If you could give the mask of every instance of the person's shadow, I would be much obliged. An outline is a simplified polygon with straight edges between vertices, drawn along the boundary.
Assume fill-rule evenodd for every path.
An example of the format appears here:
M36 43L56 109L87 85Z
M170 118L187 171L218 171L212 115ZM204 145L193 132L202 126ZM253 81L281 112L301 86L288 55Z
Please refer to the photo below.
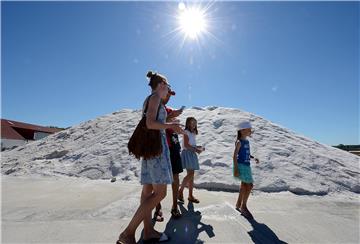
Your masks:
M170 218L167 224L164 232L171 238L169 243L182 244L186 243L187 244L191 244L195 243L198 244L205 242L199 239L198 240L199 234L204 230L210 238L214 237L215 235L213 231L213 226L205 224L200 221L202 217L201 212L198 211L194 212L194 208L193 203L189 202L187 211L182 203L178 204L180 208L182 215L179 219Z
M287 244L287 243L279 239L275 233L265 224L261 223L259 223L254 219L248 219L249 223L253 226L253 230L249 231L248 233L252 240L255 244Z

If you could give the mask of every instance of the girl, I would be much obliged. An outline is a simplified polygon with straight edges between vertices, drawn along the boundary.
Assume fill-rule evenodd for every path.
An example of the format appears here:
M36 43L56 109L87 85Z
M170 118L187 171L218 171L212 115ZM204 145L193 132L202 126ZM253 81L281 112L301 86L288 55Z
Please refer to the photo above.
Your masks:
M240 178L241 182L240 190L238 199L236 204L236 208L245 218L254 219L247 207L247 201L251 191L253 187L253 181L251 169L250 164L250 158L255 158L250 155L250 145L248 139L246 138L252 134L252 127L249 121L239 123L238 132L236 144L233 157L234 171L234 176ZM256 163L259 163L259 161L256 157Z
M185 131L183 143L183 150L181 153L181 159L183 168L187 170L187 174L184 178L182 182L181 186L179 190L178 197L179 201L184 202L183 193L185 186L188 186L189 190L189 194L188 201L195 203L199 203L199 200L194 197L193 194L194 170L199 170L199 165L198 158L196 153L199 154L205 150L202 146L196 146L196 140L195 138L198 133L197 127L197 123L196 119L192 117L188 117L186 120Z
M165 129L171 129L180 134L185 133L177 123L167 123L166 120L167 114L164 106L160 104L161 100L165 98L168 93L169 86L166 78L162 75L149 71L147 77L150 79L149 86L151 86L152 92L150 96L145 100L143 110L144 114L146 117L146 125L148 129L160 130L160 132L162 143L162 155L146 160L142 160L141 171L141 183L143 187L141 195L141 202L139 207L127 227L120 235L117 244L135 244L135 233L137 228L143 220L144 226L143 238L144 242L151 241L155 242L160 241L165 241L168 239L165 233L160 233L155 231L151 223L151 212L155 207L166 195L167 184L171 184L173 180L171 165L168 146L166 140Z

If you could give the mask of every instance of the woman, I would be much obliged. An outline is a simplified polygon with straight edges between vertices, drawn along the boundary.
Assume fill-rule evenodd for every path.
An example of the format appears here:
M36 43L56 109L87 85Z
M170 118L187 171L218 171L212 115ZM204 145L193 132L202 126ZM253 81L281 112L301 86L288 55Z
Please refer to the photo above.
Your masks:
M161 99L165 99L168 93L169 85L165 76L149 71L146 76L150 79L149 84L152 90L151 95L145 100L143 110L146 114L146 125L148 129L160 130L160 132L162 143L162 155L146 160L142 160L141 173L141 183L143 186L141 197L141 203L127 227L120 235L117 244L136 244L135 235L136 229L143 220L144 223L143 241L164 241L168 239L165 233L160 233L155 230L154 229L151 223L151 212L160 201L166 196L167 184L171 184L173 180L172 170L171 165L168 146L167 144L165 130L167 129L171 129L180 134L185 133L177 123L166 122L167 113L164 106L161 102Z

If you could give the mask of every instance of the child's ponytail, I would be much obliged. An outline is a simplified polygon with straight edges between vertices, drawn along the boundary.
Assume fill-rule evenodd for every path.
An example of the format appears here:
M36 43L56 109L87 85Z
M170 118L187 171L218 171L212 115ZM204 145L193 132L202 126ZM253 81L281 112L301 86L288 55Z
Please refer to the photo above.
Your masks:
M241 139L241 130L238 130L237 135L237 141Z

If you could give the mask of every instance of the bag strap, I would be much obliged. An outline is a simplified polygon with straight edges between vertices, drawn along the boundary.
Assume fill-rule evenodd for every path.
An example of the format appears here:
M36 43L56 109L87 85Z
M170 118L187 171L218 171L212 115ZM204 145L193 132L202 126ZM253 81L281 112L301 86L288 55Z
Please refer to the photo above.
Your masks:
M143 117L146 117L146 113L148 108L150 97L154 94L152 94L148 96L146 100L146 105L143 113ZM160 107L161 107L161 99L157 110L156 120L158 119Z

